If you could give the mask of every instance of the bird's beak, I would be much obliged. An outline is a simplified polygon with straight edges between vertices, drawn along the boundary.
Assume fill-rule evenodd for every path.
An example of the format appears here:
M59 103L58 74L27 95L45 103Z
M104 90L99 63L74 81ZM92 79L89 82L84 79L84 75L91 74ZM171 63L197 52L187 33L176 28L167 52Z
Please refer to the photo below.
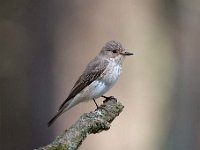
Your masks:
M134 54L126 51L119 54L122 54L120 55L129 56L134 55Z

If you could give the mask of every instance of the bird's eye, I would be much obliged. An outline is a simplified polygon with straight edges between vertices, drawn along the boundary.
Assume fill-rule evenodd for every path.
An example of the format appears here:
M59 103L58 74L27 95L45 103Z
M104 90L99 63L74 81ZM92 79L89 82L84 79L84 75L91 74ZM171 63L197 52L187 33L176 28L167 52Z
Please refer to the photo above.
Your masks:
M117 53L117 50L114 50L111 52L116 53Z

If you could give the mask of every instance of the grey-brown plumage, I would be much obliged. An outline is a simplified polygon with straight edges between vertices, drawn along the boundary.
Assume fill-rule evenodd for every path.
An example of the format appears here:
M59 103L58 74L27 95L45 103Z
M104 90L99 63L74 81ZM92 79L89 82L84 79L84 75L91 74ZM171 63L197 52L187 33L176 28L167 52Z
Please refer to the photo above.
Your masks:
M48 126L50 126L59 116L72 107L76 105L81 102L87 101L91 99L95 99L99 97L100 97L112 87L116 82L121 72L121 68L123 60L124 60L125 56L132 55L134 55L133 54L126 51L119 42L113 41L109 41L111 42L107 42L100 52L87 66L85 70L81 76L79 78L72 89L68 97L61 105L56 115L48 122Z

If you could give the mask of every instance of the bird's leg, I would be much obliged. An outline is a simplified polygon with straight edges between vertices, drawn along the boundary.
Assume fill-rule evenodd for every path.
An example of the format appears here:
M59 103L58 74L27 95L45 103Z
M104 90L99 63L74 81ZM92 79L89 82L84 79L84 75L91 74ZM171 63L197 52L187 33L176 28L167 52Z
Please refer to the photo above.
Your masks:
M93 100L98 110L99 107L94 98L93 99Z

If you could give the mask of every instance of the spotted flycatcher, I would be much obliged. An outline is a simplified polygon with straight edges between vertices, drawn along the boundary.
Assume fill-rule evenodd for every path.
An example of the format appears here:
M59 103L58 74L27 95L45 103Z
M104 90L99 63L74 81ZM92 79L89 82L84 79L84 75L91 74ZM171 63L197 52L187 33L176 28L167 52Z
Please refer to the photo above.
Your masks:
M111 89L118 79L121 73L123 60L127 56L133 55L133 53L128 52L122 47L121 43L120 43L116 41L110 41L105 44L105 45L101 50L99 54L88 64L83 73L79 78L72 89L68 97L61 105L55 116L48 122L48 126L50 126L58 117L71 108L81 102L84 102L90 100L94 100L95 104L98 106L95 101L95 98L96 99L100 97L106 97L102 95L104 94L110 89Z

